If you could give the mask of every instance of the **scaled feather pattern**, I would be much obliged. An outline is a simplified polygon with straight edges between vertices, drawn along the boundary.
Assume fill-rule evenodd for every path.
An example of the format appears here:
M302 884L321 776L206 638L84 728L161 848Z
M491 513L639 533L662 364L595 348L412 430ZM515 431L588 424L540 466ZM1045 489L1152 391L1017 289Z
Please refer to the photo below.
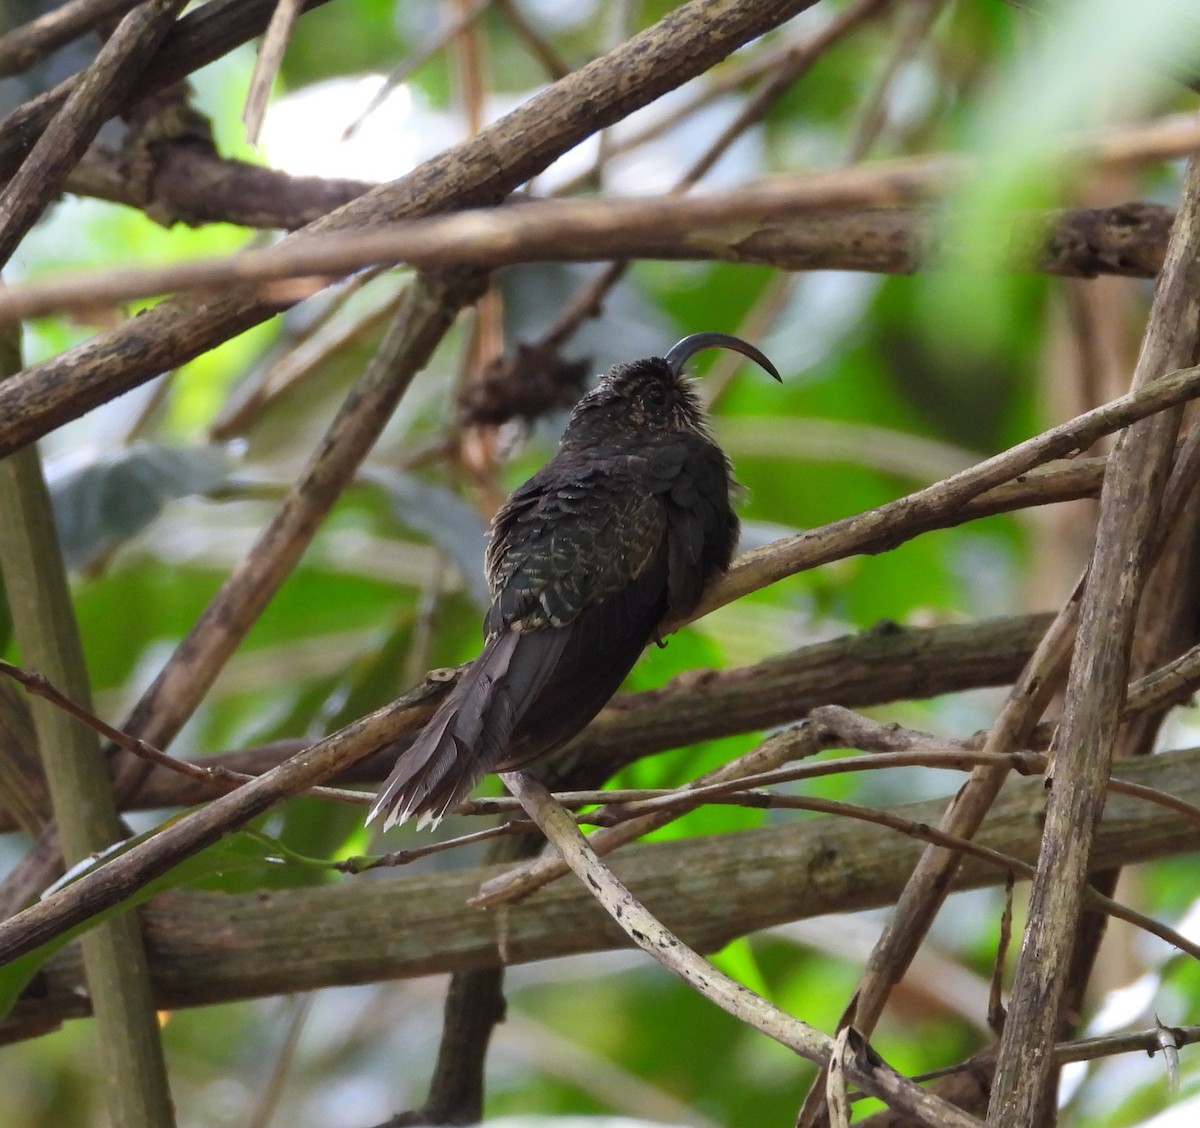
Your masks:
M750 356L777 378L778 373L758 350L735 337L704 333L685 338L666 355L614 366L576 406L554 457L509 497L494 519L485 563L492 600L484 621L485 646L423 730L401 754L371 808L367 822L384 814L384 829L413 817L435 822L466 797L485 773L520 768L560 748L586 725L610 699L664 621L689 615L708 583L731 563L739 525L730 503L732 481L729 461L709 433L705 410L682 366L698 348L728 347Z

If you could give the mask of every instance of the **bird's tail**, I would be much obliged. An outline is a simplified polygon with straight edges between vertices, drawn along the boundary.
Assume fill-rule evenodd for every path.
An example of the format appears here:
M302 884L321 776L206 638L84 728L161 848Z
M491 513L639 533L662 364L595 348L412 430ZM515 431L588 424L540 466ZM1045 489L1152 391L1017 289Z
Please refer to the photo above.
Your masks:
M492 637L423 730L400 756L369 811L367 823L386 811L384 829L418 815L420 826L440 820L446 812L466 797L483 775L502 761L513 729L552 671L566 640L566 632L553 630L522 632L510 629Z

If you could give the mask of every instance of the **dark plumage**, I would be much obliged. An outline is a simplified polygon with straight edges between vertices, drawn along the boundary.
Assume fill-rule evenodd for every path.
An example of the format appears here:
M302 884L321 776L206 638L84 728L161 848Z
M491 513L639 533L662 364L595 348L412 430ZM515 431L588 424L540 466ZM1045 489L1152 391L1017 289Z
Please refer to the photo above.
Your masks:
M368 821L386 812L385 829L412 816L436 820L465 797L485 773L519 768L556 750L585 726L612 696L664 620L689 615L710 579L728 567L737 542L738 521L730 506L731 475L728 459L709 434L705 411L682 367L701 348L726 347L746 354L779 379L773 365L754 347L726 334L703 333L680 340L666 355L614 366L575 407L554 458L513 493L495 517L485 564L493 601L484 621L485 646L427 725L401 755L371 809Z

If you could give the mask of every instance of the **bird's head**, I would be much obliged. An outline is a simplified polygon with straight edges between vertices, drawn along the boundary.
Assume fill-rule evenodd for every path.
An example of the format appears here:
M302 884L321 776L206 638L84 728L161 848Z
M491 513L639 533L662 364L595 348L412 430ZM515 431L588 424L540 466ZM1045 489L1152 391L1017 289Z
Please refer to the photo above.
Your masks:
M708 438L708 414L691 378L683 372L687 360L700 350L712 347L728 348L752 359L778 380L781 376L768 358L752 345L734 336L720 333L699 333L683 338L664 355L615 365L604 375L598 385L581 399L574 410L563 438L564 446L586 447L638 436L644 440L655 434L669 434L690 431Z

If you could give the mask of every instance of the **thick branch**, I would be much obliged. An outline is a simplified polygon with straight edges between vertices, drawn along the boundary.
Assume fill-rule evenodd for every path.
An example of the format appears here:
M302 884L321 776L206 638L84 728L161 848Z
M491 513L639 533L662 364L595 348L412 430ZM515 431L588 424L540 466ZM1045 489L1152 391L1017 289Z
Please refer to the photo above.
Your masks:
M599 717L555 758L566 772L572 763L586 761L604 777L638 758L682 745L781 724L800 718L816 705L832 703L859 707L1007 683L1020 671L1048 622L1047 616L1032 615L926 628L905 628L893 625L805 647L751 666L724 671L692 671L660 689L617 697ZM155 768L133 801L133 806L150 808L195 803L223 792L200 781ZM295 741L260 749L202 758L198 763L253 774L263 773L297 752ZM389 773L397 752L386 749L337 776L337 782L379 782Z
M580 141L695 76L745 42L778 25L816 0L695 0L672 10L657 24L526 101L513 112L395 182L377 188L303 231L331 231L429 214L435 211L494 203ZM282 303L265 299L256 288L231 287L215 297L170 299L135 319L16 377L0 394L0 420L12 425L0 438L0 450L12 450L82 412L196 356L277 312Z
M113 111L119 112L134 102L177 83L191 73L258 35L265 28L276 5L276 0L213 0L179 20L139 78L137 85ZM76 75L65 80L49 91L25 103L0 121L0 178L11 176L49 123L78 86L82 76ZM318 6L328 0L304 0L305 11Z
M232 895L175 892L158 897L143 910L159 1006L172 1008L302 990L514 963L627 946L629 942L579 885L562 882L498 914L480 912L466 903L483 881L506 872L511 862L457 872ZM921 853L921 844L874 825L830 818L799 818L768 829L631 846L613 857L613 870L685 941L702 952L715 950L733 938L796 919L885 905L894 901ZM1096 869L1200 850L1200 827L1173 811L1116 793L1108 800L1092 864ZM979 843L1029 863L1036 858L1045 791L1042 778L1010 779L976 839ZM72 947L49 962L37 987L41 995L21 1002L0 1034L12 1039L87 1012L87 1002L77 994L78 958ZM1121 765L1120 778L1170 792L1192 803L1200 803L1200 748ZM955 878L955 889L998 884L1004 874L970 857ZM916 823L936 824L946 801L934 800L893 808ZM305 920L306 943L295 944L295 921Z
M59 191L71 168L86 150L101 127L133 87L146 62L166 35L186 0L148 0L126 15L93 61L74 84L71 92L0 196L0 264L6 263L21 239Z
M1012 1001L1003 1035L988 1120L999 1128L1014 1128L1035 1123L1050 1071L1066 972L1078 927L1094 835L1105 803L1104 783L1108 775L1127 682L1132 638L1181 414L1177 409L1133 425L1123 436L1112 456L1101 496L1096 545L1080 609L1080 624L1066 694L1038 870L1032 889L1028 921L1014 977ZM1193 158L1185 178L1184 193L1133 382L1136 390L1156 386L1172 368L1195 361L1200 322L1200 159Z
M34 65L62 45L135 6L140 0L66 0L53 9L0 36L0 78L16 74Z
M90 692L81 643L38 451L31 448L0 462L0 568L12 616L13 632L21 653L68 689L73 698L87 704ZM96 1008L99 1051L104 1070L106 1102L113 1122L135 1128L171 1128L174 1116L138 915L128 914L105 923L82 939L87 991ZM46 701L34 701L31 713L66 861L73 864L121 839L124 834L97 736ZM5 341L5 359L17 360L18 350Z
M119 155L101 144L92 147L67 180L66 190L146 210L161 221L162 216L194 226L215 222L231 223L245 227L295 229L315 220L372 189L374 183L327 177L293 175L244 161L219 157L210 147L184 140L154 145L152 174L147 178L131 178Z
M90 308L173 291L310 276L338 276L367 265L406 263L427 269L466 264L493 267L533 261L603 261L633 259L715 259L772 265L787 270L831 269L910 274L923 265L935 240L937 215L927 210L878 209L847 212L860 169L843 174L774 180L734 191L686 198L667 196L527 203L416 221L366 233L316 236L297 244L156 267L78 271L7 291L0 298L0 319L32 318L72 308ZM1088 277L1103 273L1151 277L1158 273L1173 218L1170 208L1130 202L1121 206L1015 217L1007 243L1014 244L1012 267ZM228 196L251 189L239 213L250 218L264 205L278 210L284 201L271 199L275 181L283 181L302 197L324 182L305 177L305 184L253 166L224 162L228 183L192 174L187 178L191 207L222 208ZM808 210L807 196L839 198L839 210L795 215ZM362 186L329 182L329 205L362 192ZM931 251L941 262L953 257L952 248ZM324 202L320 197L306 204L310 210Z

